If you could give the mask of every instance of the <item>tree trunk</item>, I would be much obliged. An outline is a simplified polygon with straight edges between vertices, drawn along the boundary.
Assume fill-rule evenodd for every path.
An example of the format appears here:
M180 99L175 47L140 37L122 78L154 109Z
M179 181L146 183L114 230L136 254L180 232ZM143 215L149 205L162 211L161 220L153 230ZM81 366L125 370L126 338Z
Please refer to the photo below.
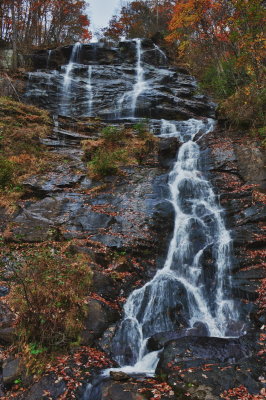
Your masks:
M12 39L13 57L12 64L13 70L16 70L18 67L18 58L17 39L17 22L16 20L15 5L13 1L11 4L12 23L13 30L12 31Z

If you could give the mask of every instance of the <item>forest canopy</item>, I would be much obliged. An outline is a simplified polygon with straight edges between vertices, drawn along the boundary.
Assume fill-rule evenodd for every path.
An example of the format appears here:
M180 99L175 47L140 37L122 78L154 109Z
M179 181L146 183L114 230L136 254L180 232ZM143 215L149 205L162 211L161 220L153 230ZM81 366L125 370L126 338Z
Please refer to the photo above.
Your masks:
M15 41L17 48L21 51L34 47L43 46L47 47L73 43L79 40L85 41L91 38L91 34L88 28L90 24L86 11L87 2L84 0L2 0L0 3L0 38L2 46L7 46Z

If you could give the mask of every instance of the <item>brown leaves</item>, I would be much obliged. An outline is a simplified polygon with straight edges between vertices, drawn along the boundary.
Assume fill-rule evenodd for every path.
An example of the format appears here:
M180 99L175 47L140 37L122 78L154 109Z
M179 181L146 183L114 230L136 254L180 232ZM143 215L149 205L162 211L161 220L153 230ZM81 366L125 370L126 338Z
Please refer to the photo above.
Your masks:
M225 391L220 395L222 399L229 400L265 400L266 390L264 389L261 390L260 394L250 394L245 386L241 386L240 387L234 388L227 391Z

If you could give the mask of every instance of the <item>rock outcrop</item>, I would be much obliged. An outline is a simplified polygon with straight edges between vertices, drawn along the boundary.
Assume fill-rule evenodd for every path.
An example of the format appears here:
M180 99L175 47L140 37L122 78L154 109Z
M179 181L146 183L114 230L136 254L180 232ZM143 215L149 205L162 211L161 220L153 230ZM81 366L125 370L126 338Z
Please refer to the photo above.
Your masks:
M116 49L103 44L82 45L77 62L73 64L71 89L65 100L68 115L55 119L55 127L52 136L41 140L50 150L62 156L64 164L55 165L53 171L40 173L24 181L25 195L11 215L0 209L3 220L1 229L5 243L12 245L69 242L69 251L74 254L85 253L91 257L93 274L88 303L88 314L80 341L82 345L99 347L112 357L114 349L113 338L117 330L117 321L122 317L122 307L128 295L153 277L157 269L162 267L174 226L174 209L169 199L168 174L174 164L180 143L176 138L160 138L158 154L154 151L150 160L139 165L126 165L119 176L106 176L100 180L88 178L86 160L82 144L83 140L99 138L99 133L106 124L93 118L77 118L82 115L101 117L115 125L134 126L139 120L125 119L132 115L132 89L135 83L136 54L134 42L123 42ZM92 383L100 369L92 370L89 379L84 371L77 394L77 398L89 397L93 392L98 400L140 400L152 396L164 399L185 398L189 395L192 399L217 400L224 390L241 385L247 386L251 393L259 393L265 382L264 370L265 354L263 350L265 336L260 337L264 332L266 321L258 303L259 287L266 277L264 261L265 255L265 192L264 151L248 139L236 137L219 126L213 132L196 138L204 154L204 172L211 182L223 207L226 224L234 241L234 256L232 268L232 294L239 311L239 321L228 321L226 339L210 337L206 326L198 322L189 329L186 304L182 315L179 308L168 308L167 313L178 323L175 331L159 332L148 341L149 351L161 350L159 363L156 372L167 383L115 373L110 378L97 383L93 389ZM214 105L204 96L198 94L195 80L182 69L170 67L166 56L149 40L142 42L143 49L142 62L145 67L145 79L150 89L138 96L135 117L154 118L159 119L147 121L155 134L159 133L160 119L174 120L214 116ZM37 52L32 57L34 67L44 69L30 74L25 100L49 109L56 114L61 112L58 96L63 95L62 88L67 63L74 47L68 46L49 52ZM41 398L43 391L49 390L54 400L66 390L66 381L57 379L53 373L45 376L19 398L27 400ZM202 263L208 289L215 273L211 245L205 248L202 255ZM13 328L3 318L0 328L0 340L9 343L4 330ZM181 283L177 293L188 302ZM241 331L244 336L236 339L228 338ZM197 243L197 230L191 233L192 240ZM6 257L3 262L7 271L10 261ZM184 207L190 207L189 199L184 197ZM76 368L73 361L68 367L71 371ZM102 368L112 365L103 363ZM93 99L88 95L92 89Z

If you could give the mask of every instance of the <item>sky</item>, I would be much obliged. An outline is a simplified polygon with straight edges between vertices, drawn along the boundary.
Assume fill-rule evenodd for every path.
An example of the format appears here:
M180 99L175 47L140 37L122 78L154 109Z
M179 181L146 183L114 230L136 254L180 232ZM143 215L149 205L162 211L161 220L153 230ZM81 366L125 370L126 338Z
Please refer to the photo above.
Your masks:
M94 31L100 28L102 28L107 26L110 19L114 13L120 9L121 0L89 0L89 14L91 22L91 27L92 31Z

